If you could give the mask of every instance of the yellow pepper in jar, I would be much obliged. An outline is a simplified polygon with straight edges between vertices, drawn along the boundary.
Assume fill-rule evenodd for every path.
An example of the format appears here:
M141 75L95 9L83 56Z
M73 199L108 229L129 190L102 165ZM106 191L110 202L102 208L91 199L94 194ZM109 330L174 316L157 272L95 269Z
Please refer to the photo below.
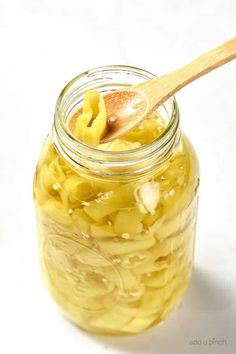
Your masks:
M76 169L59 154L50 138L45 143L35 176L34 192L38 221L41 257L45 280L56 301L60 305L67 316L80 326L90 331L115 334L138 333L166 318L167 314L174 308L187 288L192 268L197 201L196 196L196 188L198 184L198 167L195 154L187 138L183 137L172 155L160 166L154 167L151 173L123 178L96 175L92 171ZM160 114L154 113L131 131L122 137L106 144L98 144L106 129L106 111L102 95L95 91L86 92L82 112L74 114L68 126L75 138L92 147L102 151L111 151L115 153L137 149L150 144L161 136L166 131L166 124Z

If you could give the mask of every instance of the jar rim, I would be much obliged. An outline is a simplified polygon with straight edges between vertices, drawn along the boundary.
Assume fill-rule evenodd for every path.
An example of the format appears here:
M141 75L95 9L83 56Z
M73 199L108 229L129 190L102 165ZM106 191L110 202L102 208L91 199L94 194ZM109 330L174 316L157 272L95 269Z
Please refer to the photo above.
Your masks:
M151 154L160 152L165 146L168 143L175 138L179 129L179 112L177 103L174 95L161 105L163 107L168 103L171 108L169 121L165 129L159 137L149 144L141 146L137 148L123 151L113 151L101 150L91 147L76 139L69 130L63 113L63 106L66 96L74 85L82 84L83 80L89 79L95 77L96 82L96 75L101 75L101 77L114 73L135 75L143 79L143 81L150 79L154 79L156 76L150 72L133 66L123 65L111 65L107 66L102 66L85 71L78 75L68 82L62 90L57 100L56 105L52 135L55 146L64 157L69 157L73 164L79 164L76 158L76 154L81 157L86 158L91 161L103 162L106 165L111 167L118 166L122 163L131 164L135 161L142 161ZM73 154L73 157L68 155Z

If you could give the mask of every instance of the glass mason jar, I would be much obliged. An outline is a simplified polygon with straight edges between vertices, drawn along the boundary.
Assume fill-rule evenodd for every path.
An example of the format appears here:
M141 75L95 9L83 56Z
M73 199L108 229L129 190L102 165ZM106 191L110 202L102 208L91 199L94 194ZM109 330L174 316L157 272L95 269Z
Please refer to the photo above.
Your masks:
M68 128L68 122L81 105L84 93L91 88L104 93L154 78L153 74L137 68L125 66L111 66L90 70L76 77L63 89L57 101L52 135L48 136L43 146L34 179L34 191L39 239L41 263L46 284L52 295L67 317L86 330L99 333L120 334L138 333L164 320L169 313L176 307L186 290L191 276L193 262L199 179L199 169L196 155L190 142L180 131L178 105L173 97L163 104L158 110L166 124L166 128L159 138L147 145L133 150L117 152L103 151L89 147L75 139Z

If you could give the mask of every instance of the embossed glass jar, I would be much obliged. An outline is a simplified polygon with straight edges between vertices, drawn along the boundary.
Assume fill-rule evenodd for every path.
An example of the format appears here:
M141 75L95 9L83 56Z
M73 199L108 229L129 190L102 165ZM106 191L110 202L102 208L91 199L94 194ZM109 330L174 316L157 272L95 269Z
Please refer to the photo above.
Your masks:
M197 158L191 143L180 131L178 105L173 97L158 109L166 124L166 128L159 138L148 145L132 150L119 152L101 151L87 146L74 138L68 128L68 121L81 105L84 93L90 89L96 89L103 93L137 83L155 77L148 72L137 68L122 66L112 66L94 69L80 75L67 84L57 100L52 136L48 136L43 146L34 179L34 190L40 250L40 257L45 281L50 292L67 317L86 330L99 333L120 334L138 333L164 320L170 311L176 307L186 290L191 276L193 262L199 179L199 172Z

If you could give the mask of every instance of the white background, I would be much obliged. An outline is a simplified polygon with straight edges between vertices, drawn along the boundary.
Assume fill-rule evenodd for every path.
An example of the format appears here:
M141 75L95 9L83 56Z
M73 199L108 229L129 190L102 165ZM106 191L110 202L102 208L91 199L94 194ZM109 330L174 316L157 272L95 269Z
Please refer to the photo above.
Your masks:
M156 327L141 335L118 338L93 336L81 331L64 319L42 285L38 261L32 193L32 182L34 169L43 139L51 129L55 102L59 92L69 80L86 69L108 64L128 64L140 67L161 75L186 63L203 52L236 35L236 0L172 0L82 0L51 1L47 0L0 0L0 190L0 354L57 353L93 353L170 354L217 353L232 354L236 352L235 328L236 324L236 161L236 61L230 63L187 87L176 95L180 107L182 126L196 147L201 165L200 206L196 250L195 270L189 291L182 304L168 319L164 325ZM208 344L190 344L195 340L207 340ZM209 344L213 338L225 341L220 344Z

